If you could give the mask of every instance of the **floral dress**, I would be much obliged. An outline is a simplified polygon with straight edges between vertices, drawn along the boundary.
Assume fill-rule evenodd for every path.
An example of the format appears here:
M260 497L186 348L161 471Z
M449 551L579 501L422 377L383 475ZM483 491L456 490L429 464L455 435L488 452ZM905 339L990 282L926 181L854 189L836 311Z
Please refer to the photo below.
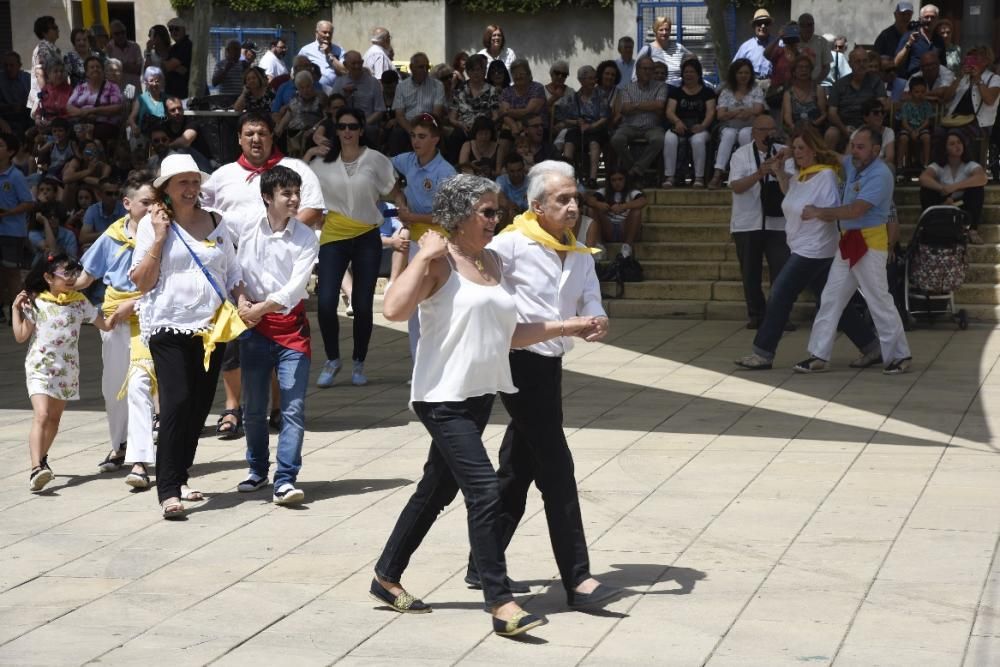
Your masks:
M64 401L79 399L79 360L78 341L81 327L84 322L93 322L97 315L96 307L85 299L62 305L36 298L35 306L25 311L26 317L35 323L25 362L25 370L28 395L42 394Z

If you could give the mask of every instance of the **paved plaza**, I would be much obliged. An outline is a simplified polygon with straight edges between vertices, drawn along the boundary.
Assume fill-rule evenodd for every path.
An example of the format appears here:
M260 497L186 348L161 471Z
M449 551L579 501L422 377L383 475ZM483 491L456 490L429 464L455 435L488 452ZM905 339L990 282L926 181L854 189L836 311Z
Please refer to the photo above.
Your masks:
M0 332L0 665L455 665L1000 665L1000 435L1000 417L991 409L1000 395L1000 331L981 324L962 332L947 324L910 333L915 359L912 373L896 377L846 368L854 352L839 340L832 373L796 376L789 367L804 356L808 329L787 335L772 372L739 372L731 361L749 351L752 334L735 321L615 320L605 344L580 344L565 361L565 426L574 453L593 572L601 581L628 588L628 595L600 613L569 612L558 578L538 493L533 489L527 515L507 554L510 575L532 585L522 604L550 621L521 642L492 636L480 593L463 584L467 544L464 506L457 500L442 515L404 575L403 584L435 608L431 615L399 616L367 597L373 565L420 471L430 440L406 406L409 363L405 330L378 317L368 367L370 386L309 389L304 464L300 480L308 505L294 510L270 504L270 490L246 495L234 491L245 472L242 442L203 437L193 471L194 485L208 494L180 523L160 520L154 492L129 492L120 473L100 475L95 468L107 450L97 331L84 330L83 400L68 408L49 460L57 476L42 495L29 494L26 438L31 420L23 373L24 348ZM507 416L498 400L486 445L495 457Z

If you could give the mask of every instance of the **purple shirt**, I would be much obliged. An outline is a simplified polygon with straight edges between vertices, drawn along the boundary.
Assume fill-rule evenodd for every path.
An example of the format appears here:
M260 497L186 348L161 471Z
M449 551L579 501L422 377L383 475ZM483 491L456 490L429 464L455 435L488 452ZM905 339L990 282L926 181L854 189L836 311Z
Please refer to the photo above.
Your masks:
M93 91L87 82L82 83L75 88L70 96L68 104L78 108L90 108L109 105L121 105L123 100L119 86L112 82L105 80L98 91ZM94 116L94 122L114 124L122 120L118 115L110 116Z

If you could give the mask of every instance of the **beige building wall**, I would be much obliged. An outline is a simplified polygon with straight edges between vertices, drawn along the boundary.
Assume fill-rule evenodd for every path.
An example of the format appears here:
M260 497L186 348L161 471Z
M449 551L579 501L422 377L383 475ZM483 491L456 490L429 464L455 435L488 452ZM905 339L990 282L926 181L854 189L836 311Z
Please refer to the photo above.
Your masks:
M893 11L898 0L792 0L790 16L796 18L803 13L811 13L815 19L817 34L842 34L847 36L850 44L873 44L879 33L894 22ZM923 3L918 0L913 3L915 7Z
M411 0L404 2L376 2L334 3L332 17L335 29L334 42L348 50L357 50L363 53L370 45L370 33L373 28L381 26L390 30L396 60L406 61L413 53L421 51L427 54L431 63L441 62L448 57L445 40L447 29L448 9L444 0Z

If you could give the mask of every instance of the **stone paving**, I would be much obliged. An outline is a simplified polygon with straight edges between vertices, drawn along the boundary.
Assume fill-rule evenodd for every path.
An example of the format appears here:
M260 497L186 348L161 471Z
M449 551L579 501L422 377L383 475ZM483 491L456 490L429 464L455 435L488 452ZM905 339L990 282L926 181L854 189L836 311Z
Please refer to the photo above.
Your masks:
M606 344L581 345L566 359L565 426L574 452L594 575L630 593L600 614L566 610L537 493L507 556L512 577L531 583L526 608L546 615L550 623L522 642L494 637L479 594L462 583L467 543L464 508L457 501L443 514L403 578L407 588L434 606L432 615L403 616L379 607L366 596L374 562L418 475L430 441L406 408L408 360L405 332L379 319L369 364L370 386L310 390L302 485L310 502L299 510L275 507L268 491L244 496L234 491L245 470L241 442L203 437L193 475L208 501L192 504L186 522L161 521L153 492L129 492L120 474L95 473L107 447L100 392L97 332L84 331L84 399L67 410L50 459L57 476L43 495L29 494L26 438L32 414L24 390L21 347L0 330L0 597L0 665L100 664L105 665L498 665L1000 665L1000 494L999 417L987 409L1000 392L1000 334L982 325L960 333L948 324L910 334L916 362L912 373L897 377L846 368L852 351L840 340L831 373L808 377L787 370L804 355L807 330L789 334L770 373L737 372L731 360L747 352L752 335L734 321L616 320ZM499 401L486 444L495 455L506 418Z

